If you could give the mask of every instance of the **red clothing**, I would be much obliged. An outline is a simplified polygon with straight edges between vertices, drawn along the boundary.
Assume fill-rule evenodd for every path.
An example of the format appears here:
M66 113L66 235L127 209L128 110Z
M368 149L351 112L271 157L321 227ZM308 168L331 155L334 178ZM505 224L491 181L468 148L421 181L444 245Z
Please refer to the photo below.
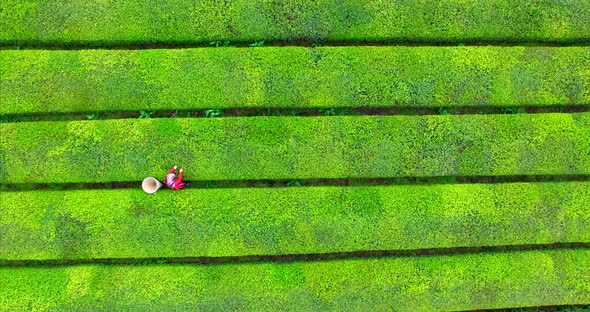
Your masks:
M171 168L173 169L170 169L164 180L164 182L168 188L172 189L173 190L179 190L185 187L186 183L182 181L182 177L183 173L184 172L180 171L178 177L176 178L175 172L176 168Z

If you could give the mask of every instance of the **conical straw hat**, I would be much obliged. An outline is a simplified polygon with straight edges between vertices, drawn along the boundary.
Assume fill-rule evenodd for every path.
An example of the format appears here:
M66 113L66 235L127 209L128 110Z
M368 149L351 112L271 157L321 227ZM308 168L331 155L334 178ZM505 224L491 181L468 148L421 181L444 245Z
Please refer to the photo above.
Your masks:
M142 183L142 187L145 192L150 194L154 194L156 191L162 187L162 183L161 183L156 179L152 177L149 177L144 179Z

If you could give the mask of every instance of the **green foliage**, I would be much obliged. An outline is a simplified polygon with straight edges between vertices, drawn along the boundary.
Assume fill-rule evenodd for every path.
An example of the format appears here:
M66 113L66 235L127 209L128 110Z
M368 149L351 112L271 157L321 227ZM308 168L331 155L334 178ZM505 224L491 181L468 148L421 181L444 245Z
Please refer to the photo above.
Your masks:
M501 109L502 113L507 114L519 114L527 112L523 109L525 108L518 108L506 107L502 107Z
M161 43L178 44L211 43L215 46L221 46L228 42L242 42L288 40L302 40L314 42L338 41L357 42L361 41L449 43L461 43L498 41L517 42L570 42L587 41L590 36L590 3L585 0L569 0L559 1L547 0L513 1L503 0L443 1L411 1L349 0L309 1L305 0L285 1L250 0L228 1L180 1L130 0L114 5L107 1L88 2L83 0L62 1L54 0L5 0L0 3L0 45L37 45L50 44L98 46L121 44L140 44Z
M140 114L138 118L141 119L147 119L152 118L150 117L154 114L153 110L152 112L140 111Z
M223 41L213 41L209 42L209 45L216 47L229 47L231 42L227 40Z
M424 256L376 257L315 261L307 257L297 262L246 262L205 265L178 265L177 257L232 260L252 256L336 254L358 251L384 251L590 242L590 182L473 184L454 184L460 176L551 175L590 175L590 113L527 115L524 106L590 106L590 2L586 0L491 0L407 1L357 0L116 1L1 0L0 6L0 113L0 311L39 310L158 310L256 310L376 311L396 309L414 311L482 310L515 307L587 304L590 300L590 252L587 248ZM203 187L173 192L164 189L149 197L141 189L63 190L71 183L140 181L147 176L163 178L171 163L182 164L186 178ZM427 177L447 177L442 184L422 185L309 187L308 179ZM136 259L134 265L80 265L15 267L11 261L89 261L93 259ZM440 116L346 116L367 107L412 114L422 107L436 108ZM233 180L272 181L253 185L286 181L286 187L232 188ZM495 106L497 115L450 115L459 108ZM229 108L234 112L267 110L267 116L217 119ZM193 49L78 49L133 46L201 46ZM93 121L39 122L35 114L60 117ZM130 116L116 111L139 112L138 119L98 120L102 116ZM210 118L155 118L172 109L172 117L206 116ZM358 42L381 43L394 46L354 46ZM66 47L55 50L26 49L45 46ZM20 192L12 191L13 183L24 183ZM321 47L325 44L346 43L344 47ZM509 46L485 46L480 43L505 43ZM319 117L295 117L310 111ZM278 42L312 47L279 46ZM395 45L410 42L432 46ZM543 42L546 47L524 47ZM231 46L265 47L236 49Z
M590 82L587 69L590 65L590 47L405 47L350 47L313 48L295 47L266 47L262 49L228 49L224 48L125 50L77 50L47 51L42 50L0 51L0 93L2 97L1 114L58 112L131 111L145 110L148 102L151 110L193 110L238 108L321 108L326 110L350 107L441 107L490 106L519 108L523 106L590 105Z
M213 117L219 117L223 115L223 111L219 110L210 109L205 111L205 116L208 117L212 118Z
M286 186L295 186L299 187L303 185L302 181L300 180L292 180L287 182Z
M590 275L590 250L575 250L531 251L469 254L429 257L400 257L320 261L252 263L213 265L182 265L156 264L128 266L106 265L89 265L59 266L47 268L27 267L0 267L0 311L20 311L24 305L38 310L81 310L112 311L159 310L174 311L178 310L293 311L309 310L316 311L383 311L395 308L404 311L450 311L479 310L514 307L584 304L590 302L590 282L584 278Z
M447 109L443 108L438 108L438 113L441 115L450 115L449 111Z
M555 242L590 242L590 213L587 208L590 197L590 182L569 182L563 183L451 184L416 186L411 185L368 187L320 187L187 189L180 192L161 190L154 196L148 196L140 189L20 192L4 192L0 194L4 216L0 221L0 259L23 260L107 258L231 257L237 256L328 253L369 250L396 250L513 245L548 244ZM301 181L294 181L292 186L301 186Z
M205 184L205 188L216 188L218 187L217 183L211 181L207 181Z
M251 47L263 47L264 45L264 41L257 41L248 45Z
M449 115L445 116L357 116L297 117L171 118L142 120L132 119L56 122L0 123L0 149L6 154L0 176L4 183L68 183L85 182L140 181L147 176L159 176L168 169L170 163L182 163L189 180L218 180L356 178L455 176L536 175L590 175L590 113L568 114Z
M319 109L318 111L324 115L327 116L335 116L336 114L336 109L332 108L328 109Z

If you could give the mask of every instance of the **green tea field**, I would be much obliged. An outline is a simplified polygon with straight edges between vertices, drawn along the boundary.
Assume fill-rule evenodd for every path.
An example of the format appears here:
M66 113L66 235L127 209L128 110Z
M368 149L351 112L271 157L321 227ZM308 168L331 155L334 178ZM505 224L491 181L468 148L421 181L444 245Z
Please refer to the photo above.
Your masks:
M439 0L222 0L91 0L4 0L0 2L0 311L474 311L495 310L534 311L588 311L590 306L590 0ZM153 195L141 189L145 177L163 180L173 164L183 168L188 186L182 190L160 189Z

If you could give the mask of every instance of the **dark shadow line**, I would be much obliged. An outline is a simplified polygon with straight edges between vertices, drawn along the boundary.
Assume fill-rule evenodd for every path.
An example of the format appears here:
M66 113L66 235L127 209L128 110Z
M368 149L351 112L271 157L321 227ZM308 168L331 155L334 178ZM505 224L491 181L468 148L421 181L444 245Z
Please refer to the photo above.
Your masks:
M522 175L500 176L448 176L414 177L374 178L292 179L221 180L199 180L189 181L188 189L236 188L272 188L295 187L350 186L372 186L454 184L483 184L516 183L571 182L590 182L590 175ZM79 190L102 189L141 189L141 181L122 181L120 182L78 183L8 183L0 184L0 191L6 192L48 190Z
M170 264L184 265L189 264L210 265L234 263L266 263L270 262L283 263L315 261L335 261L349 259L383 258L402 257L426 257L486 253L500 253L524 251L577 249L590 249L590 243L584 242L570 242L568 243L534 244L522 245L509 245L470 247L439 248L404 250L378 250L343 252L325 253L270 255L229 256L219 257L162 257L140 258L105 258L83 259L61 259L39 260L0 260L0 267L52 266L61 266L90 264L113 265L123 265Z
M163 49L215 48L220 47L247 48L256 47L320 47L377 46L429 47L427 46L442 47L469 46L489 46L512 47L516 46L539 47L582 47L590 45L590 38L582 38L566 40L527 40L503 39L488 40L479 38L459 40L440 40L440 38L417 39L397 38L392 38L381 40L324 40L320 39L274 40L233 41L229 40L185 41L162 42L152 41L102 41L80 40L67 43L54 40L46 41L20 40L5 40L0 43L0 50L19 49L42 50L84 50L91 49L124 50Z
M466 310L461 310L464 312L474 312L495 311L499 311L516 312L523 311L521 312L534 311L563 311L574 312L569 309L590 309L590 304L574 304L572 305L554 305L536 306L516 307L506 308L488 309Z
M371 107L330 107L324 108L320 107L312 108L255 108L251 107L243 108L211 109L181 109L149 110L143 114L139 111L101 111L67 112L28 113L10 114L0 114L0 123L43 121L99 120L114 119L137 119L143 115L152 118L201 118L224 117L249 117L272 116L292 117L297 116L305 117L322 116L418 116L441 115L465 115L488 114L533 114L556 113L582 113L590 111L590 104L581 104L577 105L545 106L500 107L482 106L413 107L403 106Z

